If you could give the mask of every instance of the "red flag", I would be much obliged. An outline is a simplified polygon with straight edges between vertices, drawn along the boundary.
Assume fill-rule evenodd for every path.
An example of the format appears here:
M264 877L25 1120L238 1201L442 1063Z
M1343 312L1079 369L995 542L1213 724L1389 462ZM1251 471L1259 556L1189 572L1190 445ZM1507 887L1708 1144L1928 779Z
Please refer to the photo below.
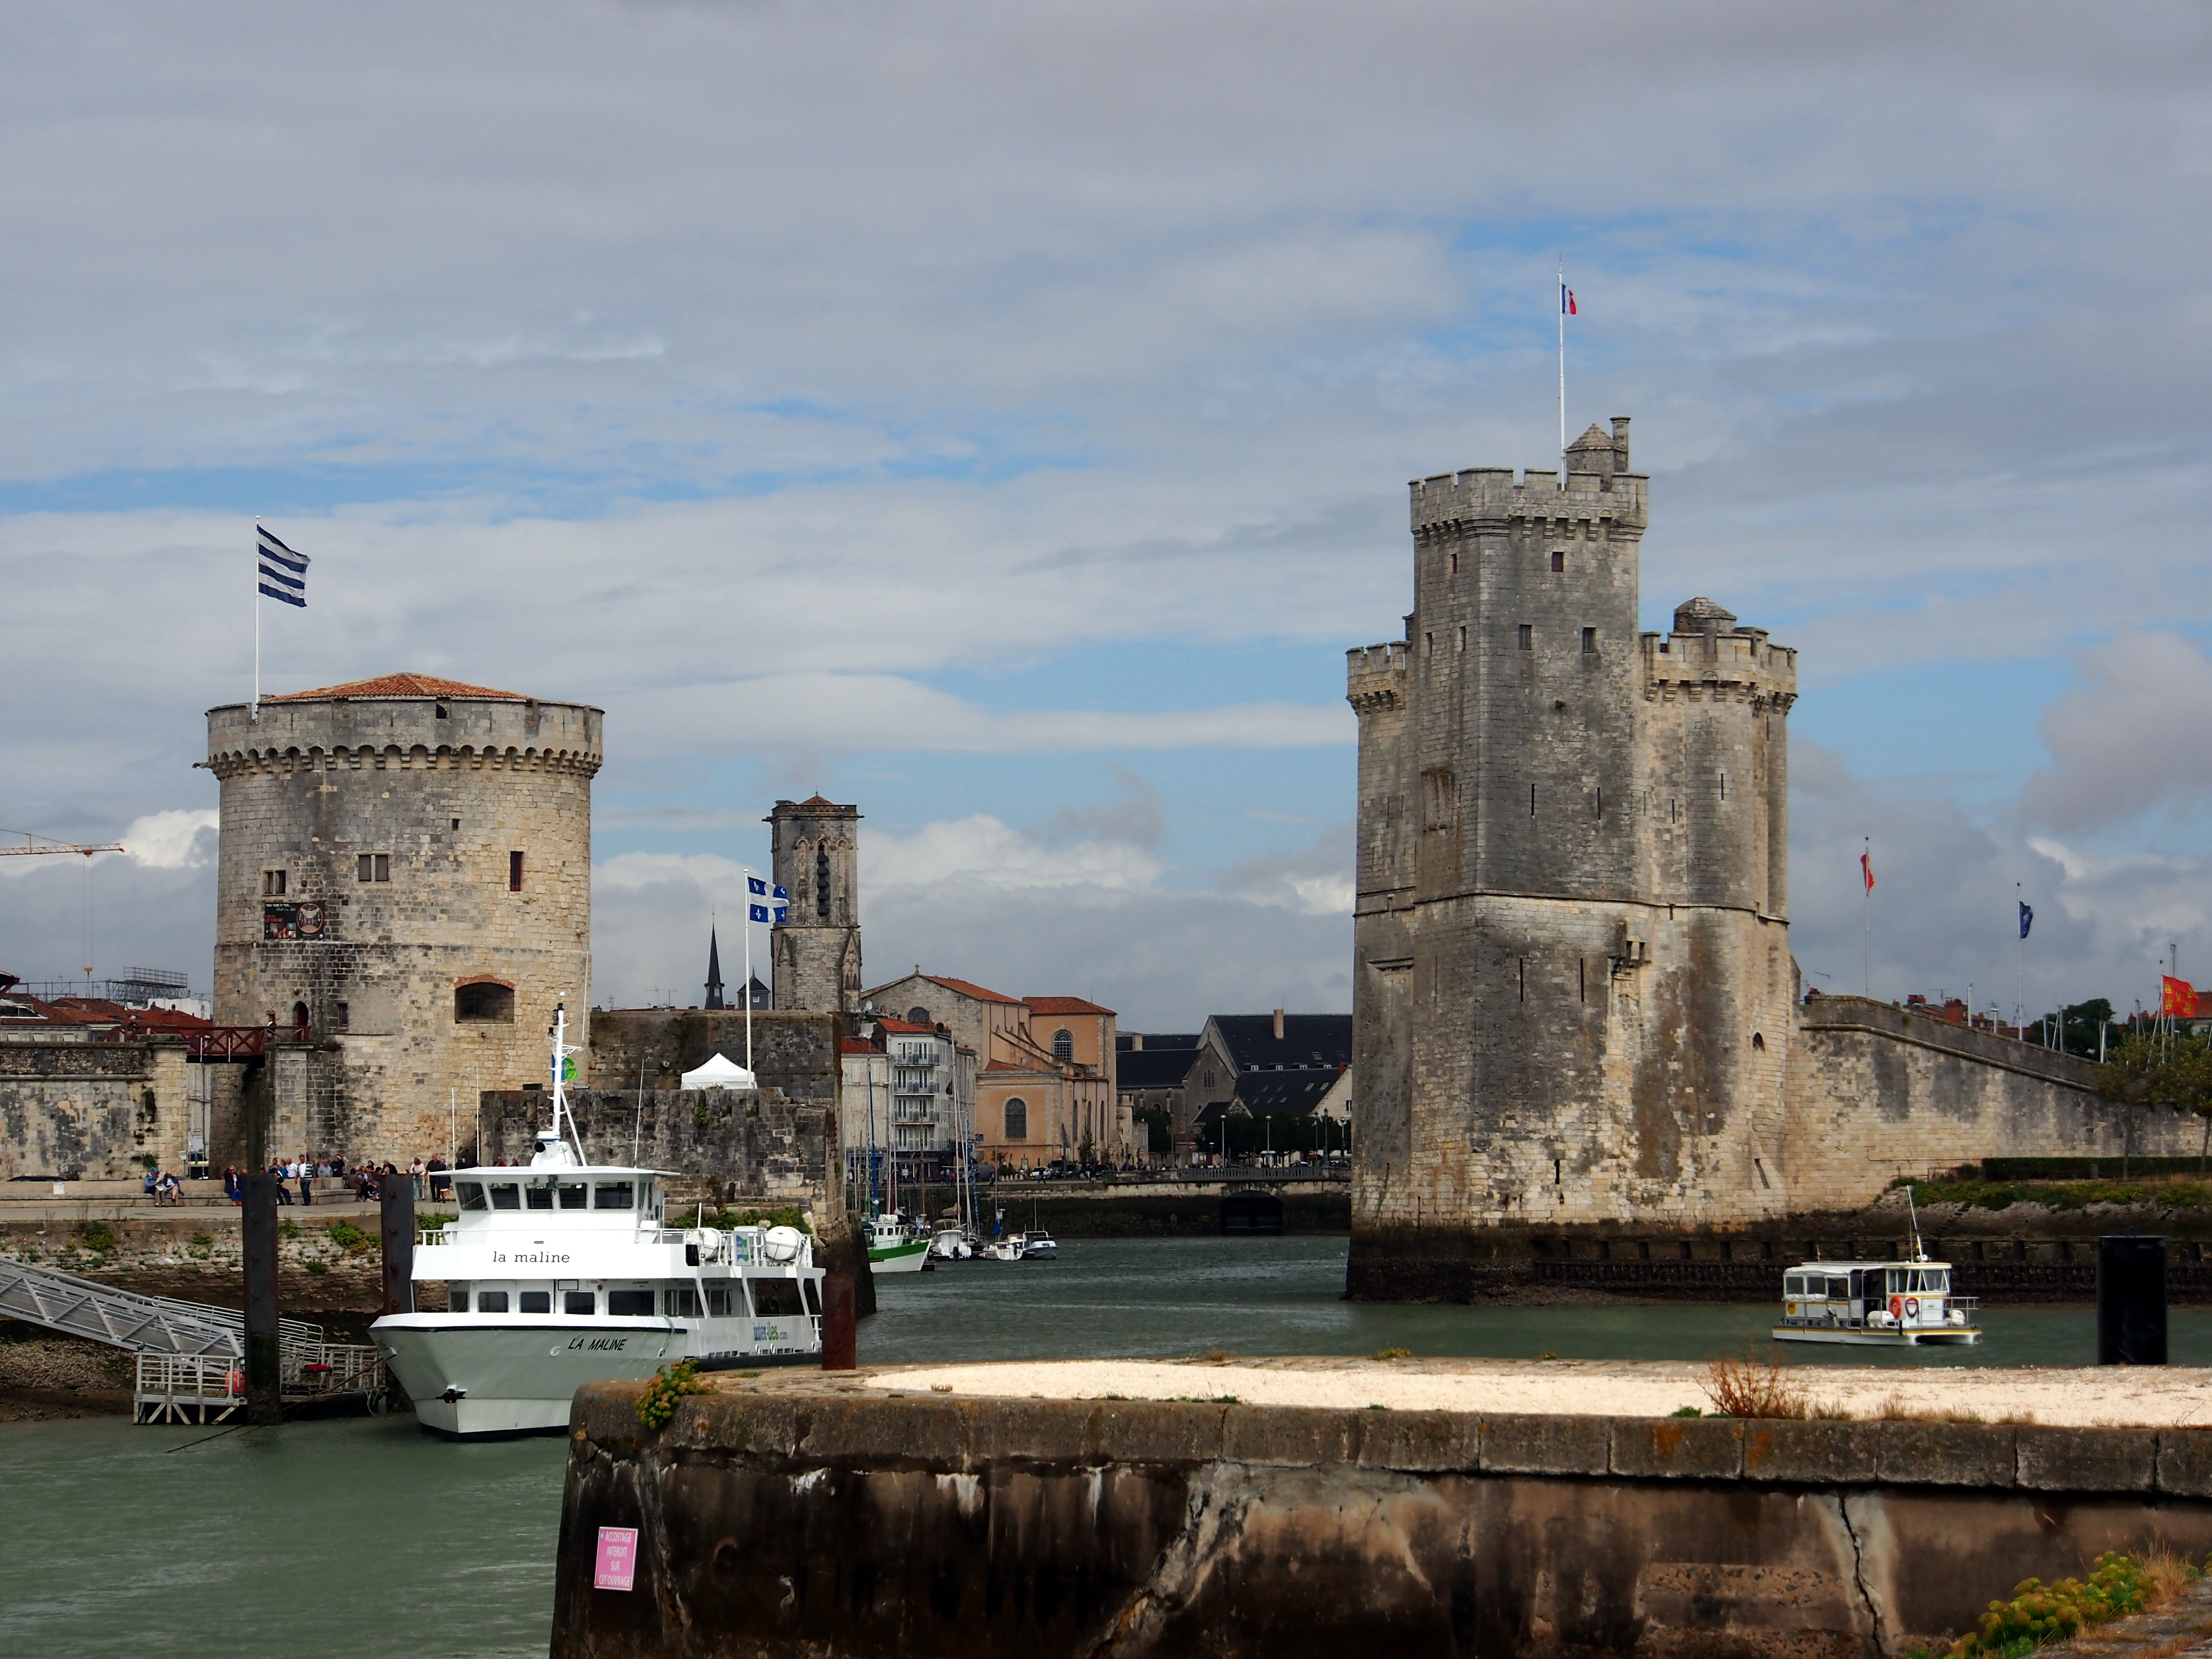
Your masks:
M2186 1018L2195 1018L2197 1012L2197 992L2190 983L2172 976L2162 976L2163 999L2161 1011L2162 1014Z
M1870 863L1870 854L1863 853L1861 861L1864 890L1869 894L1875 886L1875 878L1872 872Z

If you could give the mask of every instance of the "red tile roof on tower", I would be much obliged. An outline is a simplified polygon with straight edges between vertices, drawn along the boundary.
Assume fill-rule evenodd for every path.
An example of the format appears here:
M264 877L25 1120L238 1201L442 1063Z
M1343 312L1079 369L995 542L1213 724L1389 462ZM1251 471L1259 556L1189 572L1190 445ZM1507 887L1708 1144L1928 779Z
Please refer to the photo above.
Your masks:
M1086 1015L1111 1016L1116 1012L1078 997L1054 996L1037 997L1032 996L1023 1000L1035 1014L1060 1016Z
M834 806L837 805L818 793L799 804L803 806Z
M878 1017L878 1023L882 1030L891 1034L933 1034L934 1028L931 1025L890 1017Z
M520 694L420 674L397 673L323 688L264 697L264 702L349 698L396 700L444 698L523 702L536 701Z
M946 987L958 994L985 1001L1020 1006L1021 1000L992 991L969 981L934 975L921 975L931 982Z

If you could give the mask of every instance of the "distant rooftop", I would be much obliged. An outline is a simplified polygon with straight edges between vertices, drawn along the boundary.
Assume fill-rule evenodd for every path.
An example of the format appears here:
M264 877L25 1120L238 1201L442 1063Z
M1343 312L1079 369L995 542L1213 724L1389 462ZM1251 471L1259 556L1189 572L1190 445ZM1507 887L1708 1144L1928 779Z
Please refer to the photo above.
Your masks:
M397 673L327 687L264 697L265 702L352 698L390 700L470 699L524 702L538 701L521 694L419 674Z

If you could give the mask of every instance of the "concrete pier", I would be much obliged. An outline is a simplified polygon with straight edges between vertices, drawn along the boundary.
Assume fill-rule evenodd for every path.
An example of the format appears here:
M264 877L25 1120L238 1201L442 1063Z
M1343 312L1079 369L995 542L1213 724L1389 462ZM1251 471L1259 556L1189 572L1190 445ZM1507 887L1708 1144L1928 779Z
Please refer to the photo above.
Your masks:
M588 1387L576 1399L562 1524L554 1656L868 1656L1255 1655L1626 1653L1887 1656L1960 1630L2023 1576L2076 1573L2100 1551L2162 1543L2200 1556L2212 1546L2212 1433L2176 1425L2120 1428L1881 1419L1759 1420L1246 1403L1223 1386L1229 1370L1193 1364L1181 1399L1054 1398L1036 1376L1021 1398L963 1387L957 1375L990 1367L722 1380L718 1393L684 1401L664 1431L640 1427L635 1386ZM601 1528L637 1529L634 1589L593 1587ZM2177 1395L2150 1414L2180 1418L2194 1409ZM1423 1368L1370 1365L1381 1382Z

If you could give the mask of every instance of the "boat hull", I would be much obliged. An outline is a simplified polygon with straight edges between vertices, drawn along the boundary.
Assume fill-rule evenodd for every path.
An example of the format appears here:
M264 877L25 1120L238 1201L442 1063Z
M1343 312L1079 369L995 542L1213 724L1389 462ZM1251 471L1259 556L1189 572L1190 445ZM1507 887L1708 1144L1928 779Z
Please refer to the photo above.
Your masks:
M931 1245L927 1240L915 1240L903 1244L871 1249L868 1252L872 1274L878 1275L921 1272L927 1264Z
M1773 1340L1848 1346L1895 1347L1929 1345L1976 1345L1983 1334L1978 1328L1937 1328L1883 1331L1873 1331L1839 1327L1831 1328L1777 1326L1771 1330Z

